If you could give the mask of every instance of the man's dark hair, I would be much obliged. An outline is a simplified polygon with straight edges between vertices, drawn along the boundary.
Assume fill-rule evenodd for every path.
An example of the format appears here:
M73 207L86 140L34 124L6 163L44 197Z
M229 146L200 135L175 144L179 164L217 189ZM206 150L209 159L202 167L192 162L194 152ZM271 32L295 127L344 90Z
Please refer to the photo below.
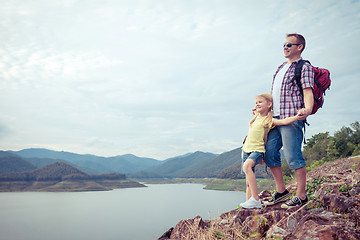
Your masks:
M304 37L300 34L294 33L290 34L287 34L287 37L295 37L297 39L297 43L300 44L304 45L303 46L303 48L301 52L305 49L306 42Z

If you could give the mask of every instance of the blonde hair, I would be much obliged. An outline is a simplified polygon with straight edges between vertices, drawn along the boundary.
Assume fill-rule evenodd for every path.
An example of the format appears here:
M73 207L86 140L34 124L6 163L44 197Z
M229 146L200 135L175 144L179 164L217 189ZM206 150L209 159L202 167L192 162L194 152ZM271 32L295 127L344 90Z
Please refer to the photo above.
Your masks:
M264 98L267 102L271 103L271 107L269 108L268 117L267 115L267 120L265 121L265 125L269 125L272 121L273 115L273 98L271 94L267 93L264 93L259 95L255 98L261 97ZM256 113L254 117L250 122L250 127L252 124L255 120L257 116L257 114Z

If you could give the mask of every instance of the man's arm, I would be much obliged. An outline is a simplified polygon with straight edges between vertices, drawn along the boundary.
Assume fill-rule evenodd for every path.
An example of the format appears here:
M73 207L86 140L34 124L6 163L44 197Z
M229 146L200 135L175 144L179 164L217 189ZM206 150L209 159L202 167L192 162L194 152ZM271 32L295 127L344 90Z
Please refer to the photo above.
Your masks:
M314 98L312 88L311 87L303 89L303 93L304 99L305 108L299 110L299 120L305 120L312 112L314 102Z

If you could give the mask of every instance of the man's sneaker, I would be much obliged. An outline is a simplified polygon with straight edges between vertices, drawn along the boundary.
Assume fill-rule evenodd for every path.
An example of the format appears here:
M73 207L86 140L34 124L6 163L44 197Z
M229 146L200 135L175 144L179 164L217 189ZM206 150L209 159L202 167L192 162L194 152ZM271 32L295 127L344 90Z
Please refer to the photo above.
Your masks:
M308 201L307 195L306 198L303 200L301 200L300 197L296 196L294 196L294 197L285 203L281 205L281 208L289 209L290 208L298 206L301 206L307 203Z
M264 205L268 206L277 204L277 203L285 201L290 195L289 191L286 188L285 191L282 193L275 192L270 200L264 202Z
M239 205L243 208L249 209L258 208L258 209L263 207L262 206L260 199L258 200L257 201L256 199L252 197L250 198L245 202Z

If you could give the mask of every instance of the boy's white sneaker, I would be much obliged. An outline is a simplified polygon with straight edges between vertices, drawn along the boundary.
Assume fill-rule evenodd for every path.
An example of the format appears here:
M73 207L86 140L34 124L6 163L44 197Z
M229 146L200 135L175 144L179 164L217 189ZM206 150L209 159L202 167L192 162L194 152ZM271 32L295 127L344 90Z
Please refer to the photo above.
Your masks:
M258 208L256 209L262 208L262 205L260 200L261 199L257 200L256 199L252 197L250 198L245 202L240 204L240 205L242 208L251 209Z

